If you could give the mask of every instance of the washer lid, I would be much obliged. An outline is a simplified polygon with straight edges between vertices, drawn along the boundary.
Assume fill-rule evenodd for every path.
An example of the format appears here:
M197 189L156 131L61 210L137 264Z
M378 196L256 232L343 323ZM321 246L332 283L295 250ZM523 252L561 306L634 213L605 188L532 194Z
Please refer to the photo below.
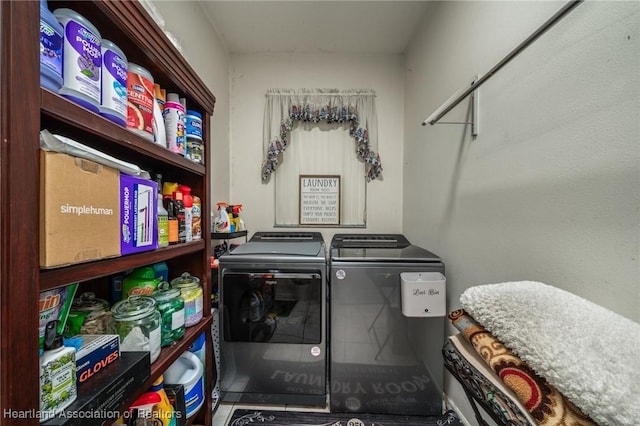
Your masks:
M331 242L330 256L332 261L359 261L372 262L376 261L397 262L441 262L441 259L436 255L418 246L412 245L404 235L400 234L335 234Z
M344 261L373 262L377 261L392 262L423 262L428 263L441 262L441 259L436 255L423 248L414 245L410 245L402 248L378 248L374 247L368 248L335 248L331 249L331 261Z
M403 234L368 234L335 234L331 242L331 248L370 248L374 247L383 248L403 248L409 246L410 243Z
M253 255L280 255L301 256L316 257L320 256L324 257L324 244L318 241L275 242L261 241L251 241L240 245L227 254L230 256Z
M307 241L324 242L321 232L306 232L276 231L260 231L255 233L249 241L278 242L284 242Z

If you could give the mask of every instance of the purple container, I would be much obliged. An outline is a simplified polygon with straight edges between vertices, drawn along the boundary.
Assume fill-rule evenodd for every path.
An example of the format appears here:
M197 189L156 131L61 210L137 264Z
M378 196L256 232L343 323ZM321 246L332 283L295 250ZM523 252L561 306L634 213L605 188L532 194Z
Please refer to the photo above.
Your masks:
M156 229L157 217L158 188L156 182L127 175L120 173L120 229L121 255L157 249L157 233Z

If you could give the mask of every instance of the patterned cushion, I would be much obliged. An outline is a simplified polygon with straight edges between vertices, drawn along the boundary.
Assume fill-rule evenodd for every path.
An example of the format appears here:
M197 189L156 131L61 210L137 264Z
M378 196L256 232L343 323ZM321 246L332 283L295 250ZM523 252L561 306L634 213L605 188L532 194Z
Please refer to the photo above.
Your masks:
M442 350L444 363L447 368L473 397L478 401L498 424L513 426L530 426L538 424L520 402L512 390L507 387L496 374L476 352L474 347L458 333L449 337Z
M449 318L454 326L458 329L463 337L472 344L475 350L500 378L513 392L539 425L561 425L572 426L597 424L586 416L543 378L539 376L523 361L504 345L464 310L460 309L450 313Z

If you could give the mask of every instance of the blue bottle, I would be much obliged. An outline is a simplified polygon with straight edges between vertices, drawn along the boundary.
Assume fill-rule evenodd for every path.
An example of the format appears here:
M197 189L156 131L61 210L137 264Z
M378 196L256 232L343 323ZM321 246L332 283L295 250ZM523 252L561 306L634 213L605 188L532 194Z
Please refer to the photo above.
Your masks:
M47 0L40 0L40 84L41 86L57 93L63 83L62 71L63 49L63 27L48 8Z

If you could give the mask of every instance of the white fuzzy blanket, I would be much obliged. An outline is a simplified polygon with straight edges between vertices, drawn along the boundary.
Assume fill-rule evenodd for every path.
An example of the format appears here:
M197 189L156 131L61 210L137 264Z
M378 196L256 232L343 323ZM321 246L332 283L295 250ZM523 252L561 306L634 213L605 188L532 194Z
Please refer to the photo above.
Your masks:
M603 425L621 425L640 426L640 325L607 309L566 291L539 282L521 281L482 285L469 288L461 295L460 302L467 312L538 373L597 423Z

